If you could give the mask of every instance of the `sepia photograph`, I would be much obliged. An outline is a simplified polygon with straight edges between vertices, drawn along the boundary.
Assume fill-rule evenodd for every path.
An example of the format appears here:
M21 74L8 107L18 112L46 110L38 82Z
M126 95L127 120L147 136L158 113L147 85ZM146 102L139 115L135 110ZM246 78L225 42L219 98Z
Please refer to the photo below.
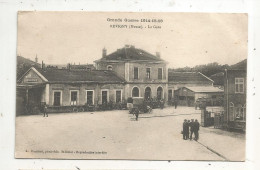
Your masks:
M248 17L247 13L188 13L166 12L59 12L19 11L17 15L17 48L16 93L15 143L15 158L68 159L107 160L165 160L188 161L245 161L246 147L247 87Z

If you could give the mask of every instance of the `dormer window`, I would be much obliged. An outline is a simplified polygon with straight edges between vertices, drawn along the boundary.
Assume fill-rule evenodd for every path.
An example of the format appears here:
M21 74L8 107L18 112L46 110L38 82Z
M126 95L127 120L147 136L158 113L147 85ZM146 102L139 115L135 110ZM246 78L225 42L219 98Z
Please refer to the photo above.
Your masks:
M114 68L110 65L108 65L107 68L107 70L112 70Z

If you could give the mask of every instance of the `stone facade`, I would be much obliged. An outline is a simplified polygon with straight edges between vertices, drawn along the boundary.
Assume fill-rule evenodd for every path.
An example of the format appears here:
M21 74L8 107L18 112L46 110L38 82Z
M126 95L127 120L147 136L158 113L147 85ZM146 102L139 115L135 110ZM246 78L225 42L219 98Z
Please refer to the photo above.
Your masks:
M92 102L93 105L102 104L102 91L107 91L107 102L111 101L116 102L116 91L121 91L122 95L122 100L124 97L124 92L123 94L124 86L121 84L76 84L72 85L68 84L50 84L49 93L50 94L49 99L49 105L54 105L54 92L61 92L61 106L68 106L72 105L71 100L71 93L76 91L77 95L76 105L85 105L87 102L87 91L93 91L93 99L94 103Z
M125 86L124 90L125 98L131 97L157 98L158 97L167 100L168 96L168 74L167 63L158 56L153 55L136 48L132 46L128 46L120 49L113 53L107 56L103 48L103 55L101 59L96 61L95 62L98 70L102 70L106 69L108 70L112 70L120 77L125 78ZM133 91L137 89L138 93Z
M163 90L163 98L167 98L167 71L166 64L164 63L154 63L150 62L142 63L132 62L120 63L106 62L104 63L98 63L97 65L100 70L104 69L108 69L108 67L112 66L112 70L115 71L118 76L122 77L126 80L125 89L125 94L126 98L129 97L133 97L132 94L132 89L136 86L139 90L139 96L137 97L145 97L144 93L146 88L149 87L151 88L151 97L156 99L157 95L157 90L160 86ZM162 79L158 79L158 68L162 69ZM134 69L137 68L138 70L138 78L134 79ZM150 76L148 76L146 68L150 70Z

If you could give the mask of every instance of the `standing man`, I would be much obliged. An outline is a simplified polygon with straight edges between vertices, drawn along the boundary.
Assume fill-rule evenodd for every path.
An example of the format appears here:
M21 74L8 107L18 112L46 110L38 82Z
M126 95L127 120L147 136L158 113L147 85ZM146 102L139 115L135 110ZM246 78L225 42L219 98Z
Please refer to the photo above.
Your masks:
M186 140L189 138L189 124L186 119L185 119L183 123L183 139Z
M190 126L190 134L191 132L190 136L190 140L192 140L192 136L194 132L194 122L195 124L194 119L191 119Z
M190 99L188 97L187 102L188 108L190 105Z
M44 103L43 113L44 111L44 116L43 117L45 117L45 116L48 117L47 109L47 105L45 104Z
M162 98L160 101L160 108L163 109L164 107L164 100Z
M194 123L194 128L195 140L197 141L199 137L199 134L198 133L200 125L197 119L196 119Z
M187 130L186 128L187 131L186 137L187 136L186 138L189 139L190 125L190 124L191 123L189 119L187 122L187 128L186 126Z
M174 102L175 109L177 109L178 103L177 99L175 99Z
M189 119L186 123L185 130L186 134L185 135L185 140L188 140L189 138Z
M134 112L136 117L136 121L138 121L139 114L139 110L137 108Z
M188 120L184 119L183 126L182 135L183 133L183 139L186 140L186 133L187 135L186 131L187 121Z

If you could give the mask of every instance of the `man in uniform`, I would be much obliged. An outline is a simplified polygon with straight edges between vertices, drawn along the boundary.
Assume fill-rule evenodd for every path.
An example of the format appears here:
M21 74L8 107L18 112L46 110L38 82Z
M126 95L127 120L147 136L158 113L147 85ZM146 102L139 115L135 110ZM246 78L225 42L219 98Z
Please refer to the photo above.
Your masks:
M136 121L138 121L139 114L139 110L137 108L134 112L134 113L136 117Z
M190 126L190 120L187 120L188 130L188 137L189 139Z
M174 102L175 109L177 109L178 103L177 99L175 99Z
M194 128L195 140L197 141L199 137L199 134L198 133L200 125L197 119L196 119L194 123Z
M186 140L189 138L189 124L186 119L185 119L183 123L183 139Z
M187 123L187 121L188 120L184 119L183 126L182 135L183 133L183 139L185 140L186 133L185 132L186 127Z
M43 117L46 117L44 116L48 117L47 109L47 105L45 104L44 103L43 109L43 113L44 113Z
M190 140L192 140L192 136L194 132L194 122L195 124L194 119L191 119L190 126Z
M164 100L162 98L160 101L160 108L163 109L164 107Z

